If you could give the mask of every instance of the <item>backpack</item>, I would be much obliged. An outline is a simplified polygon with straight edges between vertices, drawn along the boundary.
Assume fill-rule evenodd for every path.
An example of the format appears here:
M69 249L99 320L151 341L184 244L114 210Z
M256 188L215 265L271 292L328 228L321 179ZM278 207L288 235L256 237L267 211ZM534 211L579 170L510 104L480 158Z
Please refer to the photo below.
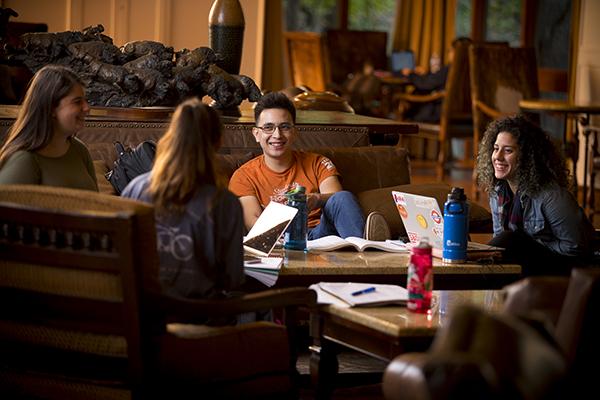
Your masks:
M121 194L129 182L137 176L150 171L152 167L156 150L156 144L152 141L143 141L134 148L125 148L122 143L116 141L115 146L118 156L114 164L114 168L105 174L106 179L112 184L117 194Z

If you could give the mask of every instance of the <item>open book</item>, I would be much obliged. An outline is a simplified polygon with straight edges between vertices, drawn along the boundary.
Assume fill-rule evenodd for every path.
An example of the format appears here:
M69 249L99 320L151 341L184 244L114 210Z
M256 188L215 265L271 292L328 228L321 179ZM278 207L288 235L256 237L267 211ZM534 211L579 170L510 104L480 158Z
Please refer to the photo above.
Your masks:
M343 307L373 306L388 305L405 305L408 299L408 291L403 287L396 285L358 283L320 282L309 287L317 292L317 302L321 304L332 304Z
M277 242L298 211L296 208L288 206L272 201L264 209L244 240L244 250L249 253L257 256L268 257Z
M307 241L307 250L312 250L331 251L346 247L351 247L359 251L363 251L366 249L374 249L392 252L408 252L410 249L399 241L373 241L355 237L350 237L343 239L340 237L331 235L316 239Z
M266 285L266 286L271 287L276 283L283 260L281 257L262 257L258 258L250 257L244 260L244 270L245 274L254 278Z

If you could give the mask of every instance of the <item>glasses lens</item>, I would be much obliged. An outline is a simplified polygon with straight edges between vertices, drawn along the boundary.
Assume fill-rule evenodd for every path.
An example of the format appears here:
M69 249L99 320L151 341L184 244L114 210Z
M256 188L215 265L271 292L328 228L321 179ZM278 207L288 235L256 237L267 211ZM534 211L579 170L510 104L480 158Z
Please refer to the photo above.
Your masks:
M284 132L286 133L290 131L293 127L292 125L287 123L284 123L280 125L279 126L280 131Z
M276 127L275 125L271 124L267 124L260 128L265 132L268 133L273 133Z

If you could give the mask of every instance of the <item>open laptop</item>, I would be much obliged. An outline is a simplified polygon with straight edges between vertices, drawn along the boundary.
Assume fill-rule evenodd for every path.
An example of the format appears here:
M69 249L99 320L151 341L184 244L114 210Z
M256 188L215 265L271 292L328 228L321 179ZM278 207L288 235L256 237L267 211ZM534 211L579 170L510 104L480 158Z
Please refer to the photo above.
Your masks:
M443 246L443 215L435 198L396 191L392 191L392 195L398 211L405 227L409 240L411 244L418 244L421 238L427 237L433 248L442 250ZM503 250L501 248L474 242L468 242L467 250L470 252L483 251L494 251Z
M298 211L296 208L271 201L263 211L245 238L243 243L245 251L255 256L268 257L279 239L293 219Z
M409 50L401 51L393 52L390 57L391 65L391 70L394 72L399 72L406 68L413 70L415 67L415 58L413 52Z

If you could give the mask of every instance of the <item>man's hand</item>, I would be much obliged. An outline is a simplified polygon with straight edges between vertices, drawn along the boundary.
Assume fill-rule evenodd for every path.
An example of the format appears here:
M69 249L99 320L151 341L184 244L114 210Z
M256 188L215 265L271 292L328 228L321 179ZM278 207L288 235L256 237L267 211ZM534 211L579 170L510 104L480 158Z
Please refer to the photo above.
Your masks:
M323 196L319 193L311 193L307 195L307 207L308 211L310 211L314 209L322 207L324 205Z

